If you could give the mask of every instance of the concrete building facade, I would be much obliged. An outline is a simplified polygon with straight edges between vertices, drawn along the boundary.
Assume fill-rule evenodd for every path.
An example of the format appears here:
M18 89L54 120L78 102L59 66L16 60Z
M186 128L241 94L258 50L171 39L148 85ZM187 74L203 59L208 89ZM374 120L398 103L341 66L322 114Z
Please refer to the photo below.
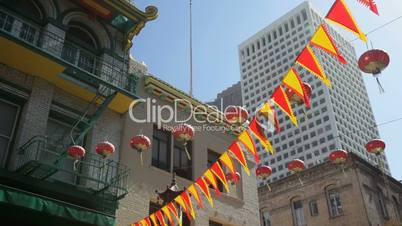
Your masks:
M145 23L157 17L156 7L148 7L144 13L127 0L106 1L18 0L14 1L0 1L0 126L0 216L6 225L70 225L97 226L128 225L147 216L155 209L156 197L155 190L163 191L171 181L170 166L174 166L180 188L187 186L203 172L230 144L235 137L221 132L197 131L189 149L193 155L191 161L186 160L182 146L173 141L170 132L157 129L154 122L136 123L132 121L129 109L133 101L150 98L155 100L151 103L155 108L167 105L172 106L171 98L180 98L192 103L194 107L203 104L148 73L147 67L130 59L128 52L132 44L132 39L143 28ZM242 182L232 188L229 194L225 193L215 203L215 207L197 211L197 219L184 225L259 225L256 177L243 176ZM130 147L130 137L141 133L147 135L153 143L153 149L143 154L145 164L141 164L139 153ZM114 145L116 152L105 159L95 152L96 145L107 140ZM85 157L74 159L65 151L74 144L78 144L86 149ZM143 105L133 107L133 114L142 118L148 109ZM180 107L179 117L190 115L191 109ZM195 126L215 126L189 121ZM161 124L172 126L176 123L170 122Z
M300 67L296 67L303 80L309 83L313 89L311 109L303 110L304 106L293 106L299 122L299 128L293 126L291 122L283 113L279 111L279 121L282 129L282 133L269 135L277 152L273 157L269 156L259 147L264 164L269 165L273 168L273 176L260 184L275 181L289 175L286 169L287 163L293 159L298 158L304 160L308 167L318 164L328 156L329 152L337 148L341 148L352 151L374 164L378 161L375 157L368 155L365 150L365 144L372 139L379 137L375 121L361 73L358 68L356 53L352 45L331 26L327 25L332 36L348 64L344 65L334 58L319 50L314 50L333 86L332 90L326 87L320 80ZM243 102L248 110L253 112L270 97L274 88L279 85L284 75L294 64L296 58L302 49L307 45L315 30L324 20L311 6L309 2L304 2L239 45L239 56ZM382 160L388 169L385 156L381 156Z
M308 169L298 175L292 175L270 184L273 191L269 192L266 186L259 187L259 197L262 226L313 226L317 225L336 226L402 226L402 184L369 163L356 154L352 154L345 165L335 165L330 162L325 162ZM304 185L300 185L299 176Z
M237 106L243 106L242 95L241 84L240 80L239 82L226 89L219 93L218 93L216 98L213 102L207 103L209 104L218 107L221 111L225 111L223 110L230 105Z

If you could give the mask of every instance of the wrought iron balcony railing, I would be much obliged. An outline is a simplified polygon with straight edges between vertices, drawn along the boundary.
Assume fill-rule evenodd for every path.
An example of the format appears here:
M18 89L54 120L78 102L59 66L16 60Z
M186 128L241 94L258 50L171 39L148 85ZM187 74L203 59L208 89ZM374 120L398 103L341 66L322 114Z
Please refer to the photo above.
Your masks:
M90 52L73 43L68 41L56 34L48 31L37 25L28 22L15 16L4 9L0 8L0 33L10 36L37 50L45 53L59 60L75 70L68 75L79 81L96 88L100 85L105 85L110 86L127 94L135 96L136 81L135 76L128 73L128 60L119 60L113 57L107 56L101 57ZM84 73L76 73L77 70Z
M93 195L106 198L112 201L116 201L126 195L128 191L127 186L127 181L129 170L126 166L119 163L119 162L108 159L104 159L98 155L88 152L80 161L76 170L73 166L74 159L64 154L66 146L59 144L49 144L46 136L36 136L18 149L18 157L17 172L37 179L50 181L56 183L68 184L75 187L80 190L85 191ZM58 165L54 163L58 160Z

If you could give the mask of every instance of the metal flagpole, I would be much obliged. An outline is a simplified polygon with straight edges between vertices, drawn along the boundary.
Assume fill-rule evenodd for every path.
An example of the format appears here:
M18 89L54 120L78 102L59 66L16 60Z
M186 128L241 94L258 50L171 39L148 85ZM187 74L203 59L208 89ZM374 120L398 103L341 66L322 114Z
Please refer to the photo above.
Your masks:
M189 6L190 26L189 24L190 32L190 66L190 84L189 95L192 96L193 96L193 60L192 51L193 53L192 46L192 0L189 0Z

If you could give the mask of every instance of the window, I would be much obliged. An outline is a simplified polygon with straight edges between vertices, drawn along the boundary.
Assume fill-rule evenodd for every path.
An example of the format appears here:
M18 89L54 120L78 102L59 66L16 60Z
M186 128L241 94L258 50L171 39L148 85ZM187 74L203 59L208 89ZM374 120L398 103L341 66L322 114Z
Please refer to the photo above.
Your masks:
M152 153L152 165L156 167L164 170L169 171L170 167L170 155L171 137L170 132L164 130L158 129L156 125L155 124L153 132Z
M265 210L262 214L262 226L271 226L271 220L270 220L271 218L268 212L266 211Z
M306 224L303 207L303 205L302 201L295 201L292 203L293 217L294 226L305 226Z
M336 190L332 189L333 190L329 190L327 195L329 210L331 218L332 217L340 216L343 213L342 206L339 193Z
M187 179L192 180L192 162L187 156L184 145L182 143L174 141L174 153L173 160L174 172L179 176ZM188 141L186 147L188 151L190 156L192 155L192 142Z
M387 208L382 191L379 191L378 194L378 202L380 210L381 215L385 218L383 219L389 219L389 214Z
M311 200L309 203L309 208L311 217L312 216L318 216L319 212L318 211L318 205L316 200Z
M14 136L15 128L20 109L20 107L19 106L7 101L0 99L0 168L1 168L5 167L6 163L7 156L11 148L12 141Z
M208 149L207 166L209 168L219 159L220 155L220 154L214 151ZM224 187L223 183L220 180L216 179L219 191L223 192L224 191ZM213 188L212 185L209 187Z

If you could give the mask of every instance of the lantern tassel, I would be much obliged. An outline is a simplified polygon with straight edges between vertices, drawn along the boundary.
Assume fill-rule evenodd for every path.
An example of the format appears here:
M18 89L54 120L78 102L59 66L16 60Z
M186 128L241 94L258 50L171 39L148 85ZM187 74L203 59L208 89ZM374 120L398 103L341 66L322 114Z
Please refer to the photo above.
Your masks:
M381 94L384 93L385 93L385 91L380 81L379 82L379 78L376 78L377 83L379 88L379 90Z
M191 160L191 157L189 152L187 148L187 142L185 142L184 145L184 147L188 160Z
M272 190L271 185L270 187L269 183L267 183L267 187L269 192L273 191Z
M300 177L300 175L298 178L300 183L303 188L304 184Z
M143 160L143 153L144 152L140 151L140 158L141 166L143 166L144 165Z
M76 171L77 171L79 162L79 159L76 159L73 164L73 170Z

